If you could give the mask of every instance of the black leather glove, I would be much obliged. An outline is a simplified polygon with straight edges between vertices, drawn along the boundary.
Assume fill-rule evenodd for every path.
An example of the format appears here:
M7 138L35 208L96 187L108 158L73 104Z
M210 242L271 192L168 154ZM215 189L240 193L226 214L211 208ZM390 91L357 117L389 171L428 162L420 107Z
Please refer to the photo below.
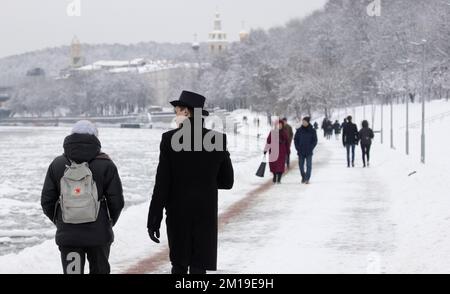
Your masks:
M160 243L160 239L159 241L160 235L160 231L159 229L149 228L148 231L149 236L152 241L156 243Z

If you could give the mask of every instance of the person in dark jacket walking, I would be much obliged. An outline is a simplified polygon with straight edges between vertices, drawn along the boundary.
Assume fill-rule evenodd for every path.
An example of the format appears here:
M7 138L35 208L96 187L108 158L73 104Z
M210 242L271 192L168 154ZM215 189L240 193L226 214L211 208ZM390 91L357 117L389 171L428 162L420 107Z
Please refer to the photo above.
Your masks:
M347 118L347 122L344 127L342 136L343 144L347 151L347 166L350 167L350 163L353 168L355 166L354 162L355 158L355 147L358 143L359 139L359 135L358 130L356 124L352 123L352 116L348 116ZM350 151L351 153L351 160L350 157Z
M288 136L284 128L284 121L280 120L274 123L274 129L269 133L264 150L264 154L269 153L269 164L270 170L273 175L273 184L280 184L282 176L285 171L286 163L286 158L289 152L290 152ZM277 148L278 150L273 149Z
M342 123L341 125L341 129L344 129L347 123L347 118L345 118Z
M336 139L339 139L339 135L341 134L341 125L337 119L333 125L334 132Z
M326 139L327 138L329 140L331 139L333 132L333 123L329 120L327 120L325 126Z
M160 225L163 218L163 212L165 208L168 240L173 274L205 274L207 270L215 271L217 266L218 220L218 189L232 189L234 181L234 175L230 155L226 148L227 140L226 135L206 129L204 125L202 115L207 116L208 112L204 109L205 97L192 92L183 91L179 100L170 102L175 108L177 118L178 128L163 134L160 146L160 154L155 183L149 211L147 224L149 236L154 242L159 243L160 231ZM214 146L204 143L212 141Z
M359 136L361 147L362 153L363 165L364 167L369 166L370 166L370 151L372 143L372 141L374 138L374 134L373 129L369 128L369 124L367 120L362 121L362 128L359 132ZM367 162L366 160L367 157Z
M324 137L326 138L327 136L327 127L328 121L327 117L325 117L322 122L321 127L321 128L323 132Z
M317 134L316 130L310 125L310 117L304 117L302 121L302 125L296 132L294 141L298 156L299 156L299 165L300 171L302 178L302 183L309 184L311 176L312 170L312 162L313 152L316 146L318 141ZM305 162L306 164L306 171L305 168Z
M121 182L117 168L109 156L101 152L101 144L97 137L98 132L94 124L88 121L80 121L72 128L72 134L64 139L64 154L56 158L50 165L46 175L41 197L41 203L44 213L56 226L56 243L59 247L64 274L83 274L86 256L89 262L90 274L110 274L110 268L109 261L110 247L114 240L114 236L112 228L117 222L124 206L124 201ZM87 162L92 173L98 193L98 200L100 204L100 208L96 222L77 224L66 223L63 221L60 201L61 189L60 182L66 170L67 166L71 166L71 161L79 164Z
M316 131L319 129L319 124L316 122L315 121L313 126Z
M283 118L284 125L283 129L284 129L288 137L288 147L286 159L287 168L289 169L290 167L290 159L291 147L294 135L293 130L293 129L288 123L288 122L287 118Z

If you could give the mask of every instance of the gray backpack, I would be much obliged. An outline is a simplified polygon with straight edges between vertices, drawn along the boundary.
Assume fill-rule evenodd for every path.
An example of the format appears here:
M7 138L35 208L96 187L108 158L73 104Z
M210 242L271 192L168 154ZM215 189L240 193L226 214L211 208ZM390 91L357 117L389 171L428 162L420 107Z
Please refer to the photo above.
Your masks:
M99 202L97 187L90 169L87 162L79 164L71 161L71 165L66 167L64 174L60 182L61 193L59 201L62 213L62 219L64 223L73 224L80 224L94 222L97 220L100 208L100 200Z

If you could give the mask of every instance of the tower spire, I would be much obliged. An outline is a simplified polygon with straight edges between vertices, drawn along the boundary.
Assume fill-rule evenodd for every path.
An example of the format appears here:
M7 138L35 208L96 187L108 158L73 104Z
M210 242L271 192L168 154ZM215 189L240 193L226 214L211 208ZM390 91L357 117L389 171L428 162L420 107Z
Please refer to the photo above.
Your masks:
M83 65L81 51L81 44L77 36L75 35L72 40L71 47L71 66L74 68L80 67Z
M223 31L222 26L222 21L220 13L219 14L218 9L215 14L214 24L213 26L213 30L209 35L208 43L209 51L212 53L219 53L223 51L227 48L228 44L227 38L227 34Z

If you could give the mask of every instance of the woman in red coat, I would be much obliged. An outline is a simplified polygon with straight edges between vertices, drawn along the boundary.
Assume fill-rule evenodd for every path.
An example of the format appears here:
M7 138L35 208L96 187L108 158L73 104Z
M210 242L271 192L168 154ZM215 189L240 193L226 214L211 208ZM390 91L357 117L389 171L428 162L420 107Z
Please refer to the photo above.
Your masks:
M281 120L276 122L275 127L270 133L267 139L267 143L264 150L264 154L269 153L269 162L270 170L273 174L273 182L280 184L282 175L285 171L285 167L286 161L287 156L290 152L288 135L284 129L284 122Z

